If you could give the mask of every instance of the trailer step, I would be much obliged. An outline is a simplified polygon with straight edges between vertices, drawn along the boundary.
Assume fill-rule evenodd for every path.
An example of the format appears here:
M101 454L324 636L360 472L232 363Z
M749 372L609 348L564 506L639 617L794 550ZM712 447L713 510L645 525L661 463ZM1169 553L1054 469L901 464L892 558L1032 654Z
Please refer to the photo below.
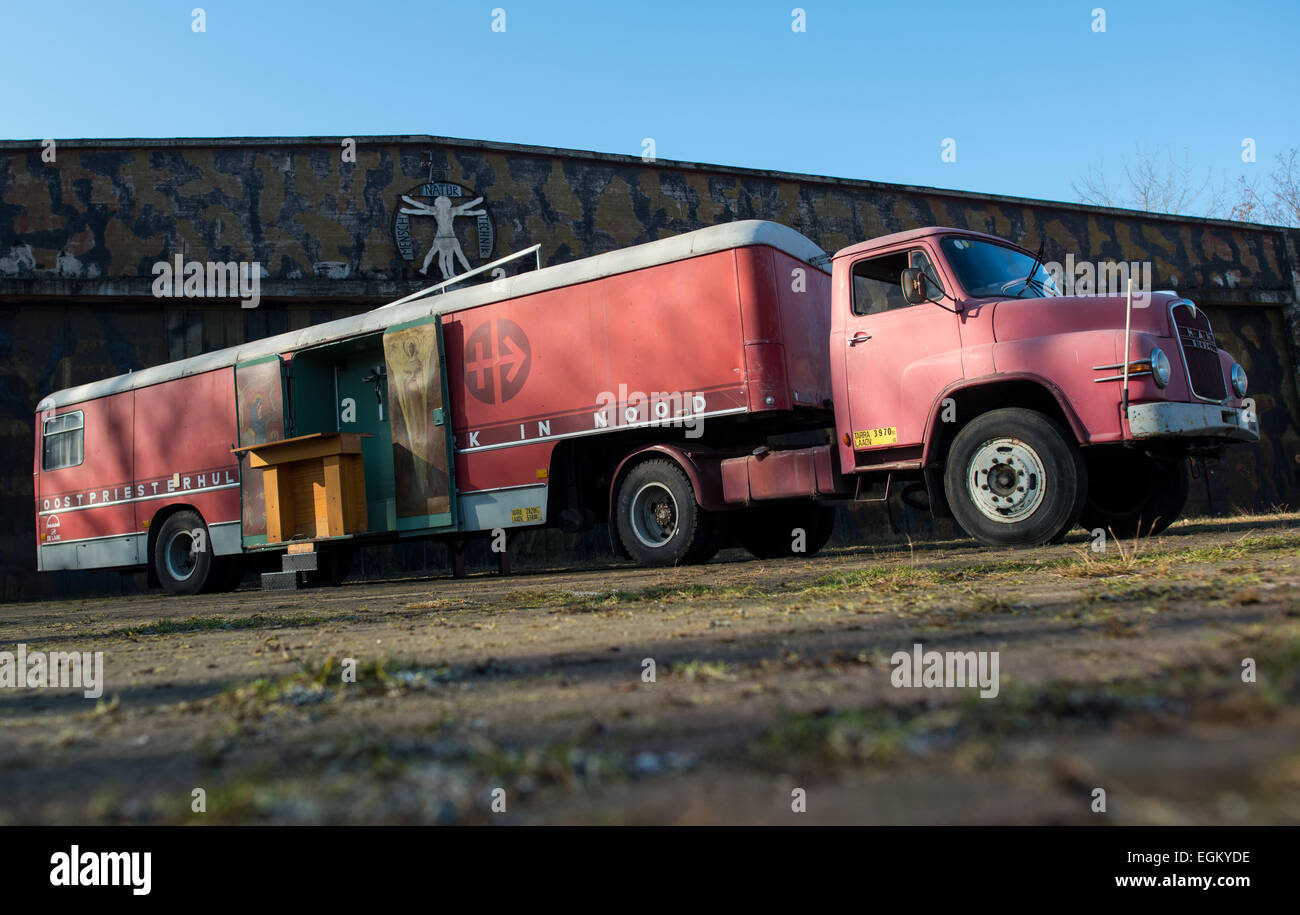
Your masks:
M261 576L261 587L263 591L298 590L300 586L300 574L296 571L291 570L276 572L264 572Z
M319 570L318 559L319 554L314 552L306 552L302 553L287 553L282 556L282 570L299 572L314 571Z

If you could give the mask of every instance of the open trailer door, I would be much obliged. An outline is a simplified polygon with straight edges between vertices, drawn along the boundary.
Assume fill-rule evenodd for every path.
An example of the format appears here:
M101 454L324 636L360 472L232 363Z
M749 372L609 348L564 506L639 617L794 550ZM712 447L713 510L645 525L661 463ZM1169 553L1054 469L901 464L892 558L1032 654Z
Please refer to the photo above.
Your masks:
M238 444L240 448L286 439L287 420L285 413L285 367L278 354L235 365L235 376ZM250 455L246 450L238 453L241 487L241 521L242 541L244 548L267 544L267 523L262 472L249 470Z
M409 532L454 527L457 521L454 494L454 469L440 319L435 317L389 327L383 337L389 397L397 531Z

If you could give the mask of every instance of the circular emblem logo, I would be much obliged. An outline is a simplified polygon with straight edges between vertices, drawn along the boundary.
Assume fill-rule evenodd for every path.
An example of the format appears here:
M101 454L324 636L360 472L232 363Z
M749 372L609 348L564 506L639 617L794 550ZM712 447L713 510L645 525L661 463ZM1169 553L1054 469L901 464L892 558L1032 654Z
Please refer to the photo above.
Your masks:
M394 218L393 233L398 250L403 259L412 262L421 257L420 273L446 280L471 269L470 256L482 261L490 260L495 244L494 224L483 203L483 196L475 196L456 183L429 180L404 194Z
M528 376L531 364L531 347L527 336L519 325L507 318L499 318L494 321L486 321L473 331L466 342L464 374L466 387L475 398L486 404L504 403L520 392Z

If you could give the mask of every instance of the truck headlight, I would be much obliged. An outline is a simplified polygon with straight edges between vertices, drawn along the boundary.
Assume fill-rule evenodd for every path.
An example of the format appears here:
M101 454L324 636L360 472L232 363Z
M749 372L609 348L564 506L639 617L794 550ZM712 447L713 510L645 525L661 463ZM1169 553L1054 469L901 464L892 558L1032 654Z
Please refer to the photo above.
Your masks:
M1166 354L1158 347L1153 347L1150 354L1150 361L1152 376L1156 384L1162 388L1166 387L1170 380L1171 374L1171 364Z
M1234 363L1231 370L1231 379L1232 387L1238 398L1242 398L1246 395L1248 388L1248 381L1247 374L1241 365Z

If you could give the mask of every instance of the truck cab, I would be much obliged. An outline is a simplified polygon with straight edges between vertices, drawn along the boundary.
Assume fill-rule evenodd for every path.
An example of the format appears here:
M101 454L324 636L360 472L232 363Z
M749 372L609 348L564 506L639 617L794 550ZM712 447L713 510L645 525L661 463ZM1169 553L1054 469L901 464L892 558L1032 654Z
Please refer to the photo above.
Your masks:
M890 235L842 249L834 255L830 350L839 468L846 476L920 478L935 514L951 514L968 533L989 544L1039 544L1059 539L1076 523L1122 536L1157 532L1177 518L1188 496L1187 456L1215 451L1232 442L1258 440L1258 426L1247 395L1246 372L1216 344L1207 318L1193 303L1172 293L1143 293L1135 306L1127 295L1062 296L1040 257L999 237L963 230L933 227Z

